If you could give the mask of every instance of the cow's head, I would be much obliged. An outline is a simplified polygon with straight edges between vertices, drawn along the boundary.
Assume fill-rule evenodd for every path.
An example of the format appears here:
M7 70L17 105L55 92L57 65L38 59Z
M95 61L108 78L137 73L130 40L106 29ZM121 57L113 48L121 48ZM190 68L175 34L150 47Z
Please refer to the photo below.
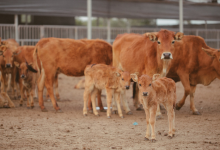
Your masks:
M173 59L173 54L175 49L174 46L175 42L181 40L183 38L184 34L180 32L179 32L175 34L174 32L167 30L161 30L158 32L154 32L145 34L149 37L150 41L157 42L157 51L160 57L160 59Z
M153 77L154 78L152 78L147 75L143 75L140 77L139 78L137 74L131 74L131 77L134 82L137 82L139 89L140 98L144 99L148 99L146 98L151 97L152 99L152 97L155 92L153 88L154 81L161 76L159 75L161 74L154 74Z
M128 72L118 71L119 72L115 72L115 75L120 78L119 81L120 87L123 89L129 89L130 85L130 82L131 78L129 73Z
M1 42L0 52L0 56L3 56L3 58L5 65L6 68L10 68L13 67L14 56L18 55L21 51L22 50L18 50L17 47L18 46L12 46L12 45L10 46L6 43L8 42L2 41L4 42Z
M201 49L206 52L209 56L214 58L217 59L218 62L220 62L220 50L211 49L207 49L203 48Z
M15 66L19 68L19 74L22 79L26 79L28 76L29 71L36 73L38 72L34 69L33 70L32 63L29 63L29 65L26 61L26 63L24 62L20 64L18 62L14 62Z

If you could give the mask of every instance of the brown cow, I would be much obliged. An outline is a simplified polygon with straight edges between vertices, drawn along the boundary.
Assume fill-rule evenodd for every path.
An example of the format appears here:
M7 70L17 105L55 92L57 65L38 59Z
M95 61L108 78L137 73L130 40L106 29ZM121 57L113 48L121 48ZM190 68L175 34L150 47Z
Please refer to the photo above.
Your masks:
M157 34L157 32L152 33L148 33L144 35L136 34L126 34L118 35L113 44L113 66L117 67L124 71L129 71L127 72L133 73L138 72L140 76L144 74L152 77L155 73L161 74L162 77L166 76L170 68L171 64L175 50L174 46L176 43L180 43L183 37L183 33L179 32L175 34L174 32L166 30L160 30ZM138 100L138 94L136 94L134 100L135 109L139 109L137 104ZM125 102L125 92L122 96ZM158 116L160 113L158 111Z
M37 70L34 70L32 66L26 62L24 62L20 64L18 62L14 62L15 64L19 69L19 73L22 79L22 82L23 86L22 86L24 91L26 91L27 97L27 106L28 110L30 108L29 101L29 96L30 94L31 104L31 108L34 108L34 100L33 98L36 86L36 84L38 77ZM21 99L20 104L21 107L23 103L23 99Z
M152 142L156 142L155 131L156 113L158 104L162 104L165 108L167 111L169 126L169 130L168 137L171 138L175 135L175 114L174 109L176 101L176 87L175 82L171 79L165 77L159 78L160 75L158 74L153 75L153 79L147 75L142 75L142 76L138 78L139 77L135 74L131 74L133 81L138 83L139 89L139 99L144 108L146 114L147 130L145 138L147 140L149 140L150 134L150 125L151 127L151 138Z
M89 64L100 63L110 65L112 62L112 49L111 45L104 41L99 39L93 40L78 40L70 39L48 38L44 38L39 41L36 46L35 56L39 58L41 66L40 70L41 74L38 81L38 88L39 104L42 111L46 111L43 101L43 90L44 84L47 89L54 107L56 111L60 112L60 109L57 104L54 98L52 85L54 77L57 72L65 74L69 76L80 76L84 75L84 71L85 67Z
M6 92L7 81L6 76L7 75L11 74L11 80L12 94L16 100L17 96L17 87L15 82L16 68L14 65L14 56L18 55L20 53L18 49L19 46L17 42L13 39L9 39L0 43L4 46L1 46L0 55L0 63L1 67L0 67L2 75L1 76L1 90L2 92ZM16 93L15 95L14 89L14 85L16 89Z
M124 72L120 71L120 69L110 66L102 64L95 64L87 66L84 72L85 76L85 83L84 100L84 104L83 113L86 117L87 113L87 109L86 105L89 95L91 95L92 104L93 108L93 112L95 115L99 115L96 109L95 98L97 94L98 90L106 89L107 101L107 108L108 106L107 113L107 117L110 118L111 114L111 109L110 109L112 97L114 94L114 100L115 98L117 103L118 109L118 113L121 118L123 118L123 115L121 110L120 101L120 94L122 90L124 90L129 89L130 81L130 75L128 72Z

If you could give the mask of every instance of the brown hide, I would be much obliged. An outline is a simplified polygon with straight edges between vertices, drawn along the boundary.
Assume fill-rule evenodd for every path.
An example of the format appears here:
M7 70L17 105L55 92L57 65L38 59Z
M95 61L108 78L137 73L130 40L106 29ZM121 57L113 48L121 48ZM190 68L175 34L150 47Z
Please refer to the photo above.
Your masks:
M114 67L102 64L98 64L94 65L88 65L84 71L85 75L85 82L84 101L84 105L83 114L87 116L87 112L86 103L88 99L89 95L91 95L92 102L93 106L93 111L95 115L98 115L98 112L96 111L95 102L95 98L97 94L96 92L99 90L106 89L107 97L107 107L108 105L107 113L107 117L110 118L111 112L110 108L112 96L114 95L114 97L117 101L118 109L119 116L123 118L123 116L120 105L120 95L121 91L126 89L130 84L130 74L127 72L123 72L119 69Z
M171 79L164 77L163 78L157 77L158 78L153 77L153 79L147 75L142 75L142 76L138 78L136 74L132 74L131 76L134 81L138 83L139 89L139 97L142 104L145 110L146 115L147 129L146 135L145 137L148 141L150 137L150 132L149 125L151 125L151 137L152 141L156 139L155 130L156 115L157 109L157 105L159 104L163 104L166 110L167 110L169 126L169 137L171 138L174 136L175 132L175 115L174 108L176 100L176 87L175 82Z
M54 107L56 110L60 110L54 98L53 93L52 86L53 78L56 72L59 72L71 76L83 76L85 67L89 64L95 64L99 63L111 65L112 61L112 49L111 45L104 41L99 39L93 40L78 40L70 39L48 38L44 38L39 41L36 46L36 54L40 61L42 65L42 72L38 83L39 95L39 102L41 108L44 112L45 108L43 105L42 88L43 90L44 81Z

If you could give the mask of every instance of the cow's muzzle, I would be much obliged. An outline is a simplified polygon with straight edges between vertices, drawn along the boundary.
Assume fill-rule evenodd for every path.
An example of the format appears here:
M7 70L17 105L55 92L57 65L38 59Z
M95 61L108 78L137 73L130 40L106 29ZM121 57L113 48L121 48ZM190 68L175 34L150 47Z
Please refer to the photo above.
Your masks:
M12 67L11 64L6 64L6 68L11 68Z
M148 92L143 92L142 96L143 95L144 96L148 96Z
M162 52L161 59L173 59L172 54L169 52L164 52L163 54Z
M126 89L129 89L129 86L126 86Z
M21 78L24 79L25 77L24 73L23 75L22 73Z

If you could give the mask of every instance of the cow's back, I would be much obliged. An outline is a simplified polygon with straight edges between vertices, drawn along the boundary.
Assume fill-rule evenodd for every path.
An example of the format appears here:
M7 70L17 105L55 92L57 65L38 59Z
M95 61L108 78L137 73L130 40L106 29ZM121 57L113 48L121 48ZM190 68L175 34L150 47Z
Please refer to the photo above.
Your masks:
M74 76L80 76L84 75L84 70L87 65L90 64L96 63L111 64L112 60L112 50L111 45L106 42L102 40L80 40L68 39L50 38L46 38L39 41L36 46L39 59L43 62L43 65L55 65L55 68L60 70L59 71L67 75Z

